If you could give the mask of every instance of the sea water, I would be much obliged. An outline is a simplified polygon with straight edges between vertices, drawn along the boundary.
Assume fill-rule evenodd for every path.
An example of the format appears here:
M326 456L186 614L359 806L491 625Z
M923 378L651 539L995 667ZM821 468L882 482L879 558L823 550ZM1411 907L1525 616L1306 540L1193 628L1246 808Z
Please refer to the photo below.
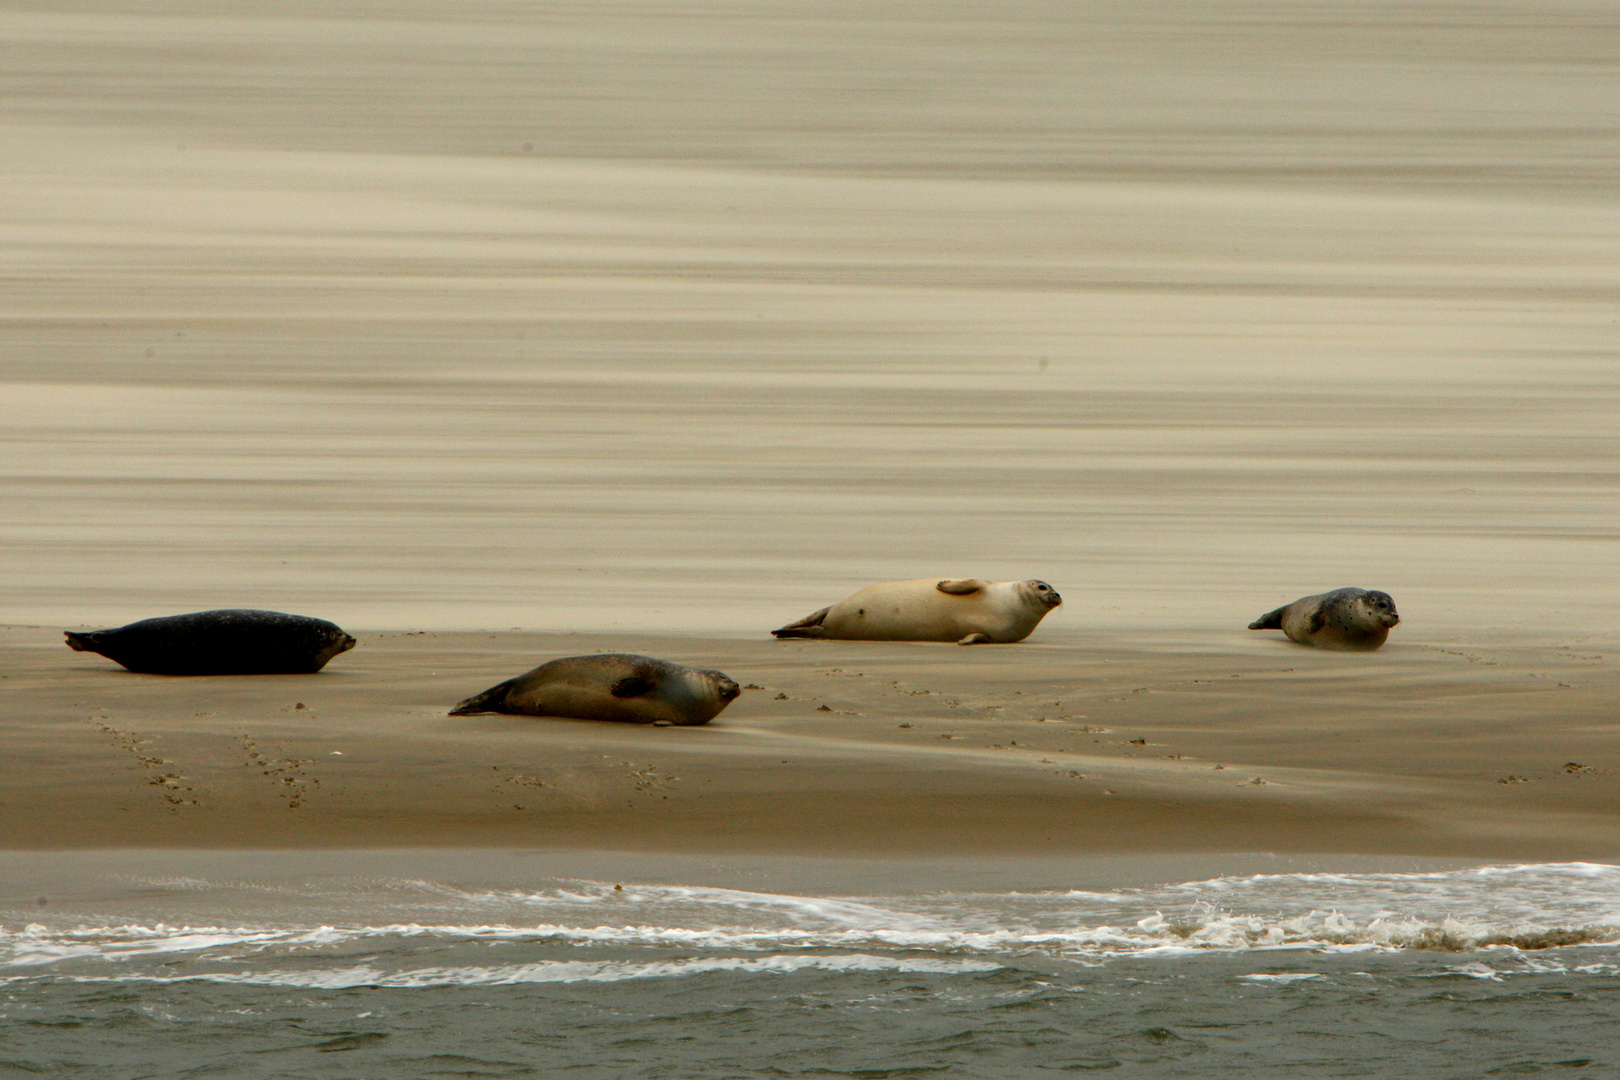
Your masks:
M324 877L318 882L135 874L113 898L70 905L12 900L0 917L0 1076L171 1077L1016 1077L1110 1072L1135 1077L1473 1077L1540 1073L1567 1078L1620 1076L1620 867L1588 864L1490 866L1417 873L1257 873L1140 887L829 895L572 878L477 886L423 877Z

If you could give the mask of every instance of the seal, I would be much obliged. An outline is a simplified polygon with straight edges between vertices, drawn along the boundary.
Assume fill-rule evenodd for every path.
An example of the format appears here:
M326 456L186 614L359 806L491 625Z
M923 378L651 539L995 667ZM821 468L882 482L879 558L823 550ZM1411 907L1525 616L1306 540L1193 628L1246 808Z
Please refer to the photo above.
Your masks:
M1378 649L1386 640L1390 629L1400 621L1393 599L1388 593L1349 587L1322 594L1302 598L1266 614L1248 625L1251 630L1280 629L1294 642L1326 649L1368 651Z
M654 658L630 654L599 654L556 659L458 703L449 713L453 716L493 713L559 717L644 724L663 723L684 726L706 725L741 693L737 683L719 671L694 669Z
M973 579L919 579L871 586L783 628L771 632L778 638L816 638L857 640L955 641L962 645L1018 642L1029 636L1045 615L1062 603L1060 595L1047 583L1036 580L997 582Z
M141 620L119 628L80 633L65 631L66 643L72 650L98 653L134 672L170 675L306 674L318 672L335 656L354 647L356 639L331 622L317 618L253 609L223 609Z

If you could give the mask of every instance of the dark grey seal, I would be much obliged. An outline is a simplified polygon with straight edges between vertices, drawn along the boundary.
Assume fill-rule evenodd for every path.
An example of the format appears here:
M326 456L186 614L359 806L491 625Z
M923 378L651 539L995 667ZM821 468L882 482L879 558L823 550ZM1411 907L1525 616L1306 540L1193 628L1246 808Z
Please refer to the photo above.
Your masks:
M1322 594L1302 598L1266 614L1248 625L1250 630L1281 629L1289 639L1301 644L1327 649L1368 651L1378 649L1386 640L1390 629L1400 621L1393 599L1388 593L1349 587Z
M146 619L119 628L82 633L66 632L66 643L74 650L98 653L135 672L174 675L303 674L319 672L333 657L354 647L357 640L327 620L263 610L228 609Z
M705 725L741 693L737 683L718 671L693 669L645 656L626 654L599 654L554 660L458 703L449 714L455 716L483 713L500 713L613 721L642 724L663 723L685 726Z

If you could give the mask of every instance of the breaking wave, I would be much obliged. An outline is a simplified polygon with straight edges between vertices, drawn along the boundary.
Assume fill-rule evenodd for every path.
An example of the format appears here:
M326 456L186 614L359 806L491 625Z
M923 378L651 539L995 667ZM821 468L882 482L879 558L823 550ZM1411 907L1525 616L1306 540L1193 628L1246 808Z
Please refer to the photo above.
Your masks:
M686 886L621 886L599 882L561 882L548 889L467 889L429 881L374 882L366 908L410 917L241 925L129 921L13 922L0 926L0 978L14 980L52 972L77 978L208 979L312 986L474 984L674 977L714 971L777 973L804 970L991 970L1000 956L1043 955L1061 961L1104 962L1113 957L1269 950L1515 950L1526 952L1620 942L1620 867L1592 864L1543 864L1417 874L1295 874L1234 877L1137 889L882 897L812 897ZM517 944L551 950L534 963L419 967L409 963L426 946ZM282 959L325 960L360 949L383 959L286 972L277 966ZM152 964L181 960L206 966L252 963L252 971L153 971ZM650 950L658 956L592 958L589 950ZM192 881L173 887L206 893L209 883Z

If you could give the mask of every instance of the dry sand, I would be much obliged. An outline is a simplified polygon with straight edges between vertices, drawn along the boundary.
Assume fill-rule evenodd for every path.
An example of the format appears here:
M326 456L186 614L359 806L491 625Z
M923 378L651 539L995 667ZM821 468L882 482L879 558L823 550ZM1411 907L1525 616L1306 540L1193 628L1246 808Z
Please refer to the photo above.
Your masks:
M488 844L795 851L1321 851L1531 858L1616 857L1615 655L1620 654L1620 415L1617 29L1604 4L976 4L608 4L124 3L7 3L0 36L0 574L2 846ZM442 715L448 703L550 656L615 647L713 664L757 685L707 730L649 731ZM60 647L59 630L217 606L259 606L329 617L362 634L362 646L312 679L168 680L132 676ZM1026 645L991 649L772 643L761 634L867 583L928 575L1049 579L1068 601ZM1243 632L1247 620L1297 596L1349 584L1391 591L1407 620L1378 655L1326 657Z

